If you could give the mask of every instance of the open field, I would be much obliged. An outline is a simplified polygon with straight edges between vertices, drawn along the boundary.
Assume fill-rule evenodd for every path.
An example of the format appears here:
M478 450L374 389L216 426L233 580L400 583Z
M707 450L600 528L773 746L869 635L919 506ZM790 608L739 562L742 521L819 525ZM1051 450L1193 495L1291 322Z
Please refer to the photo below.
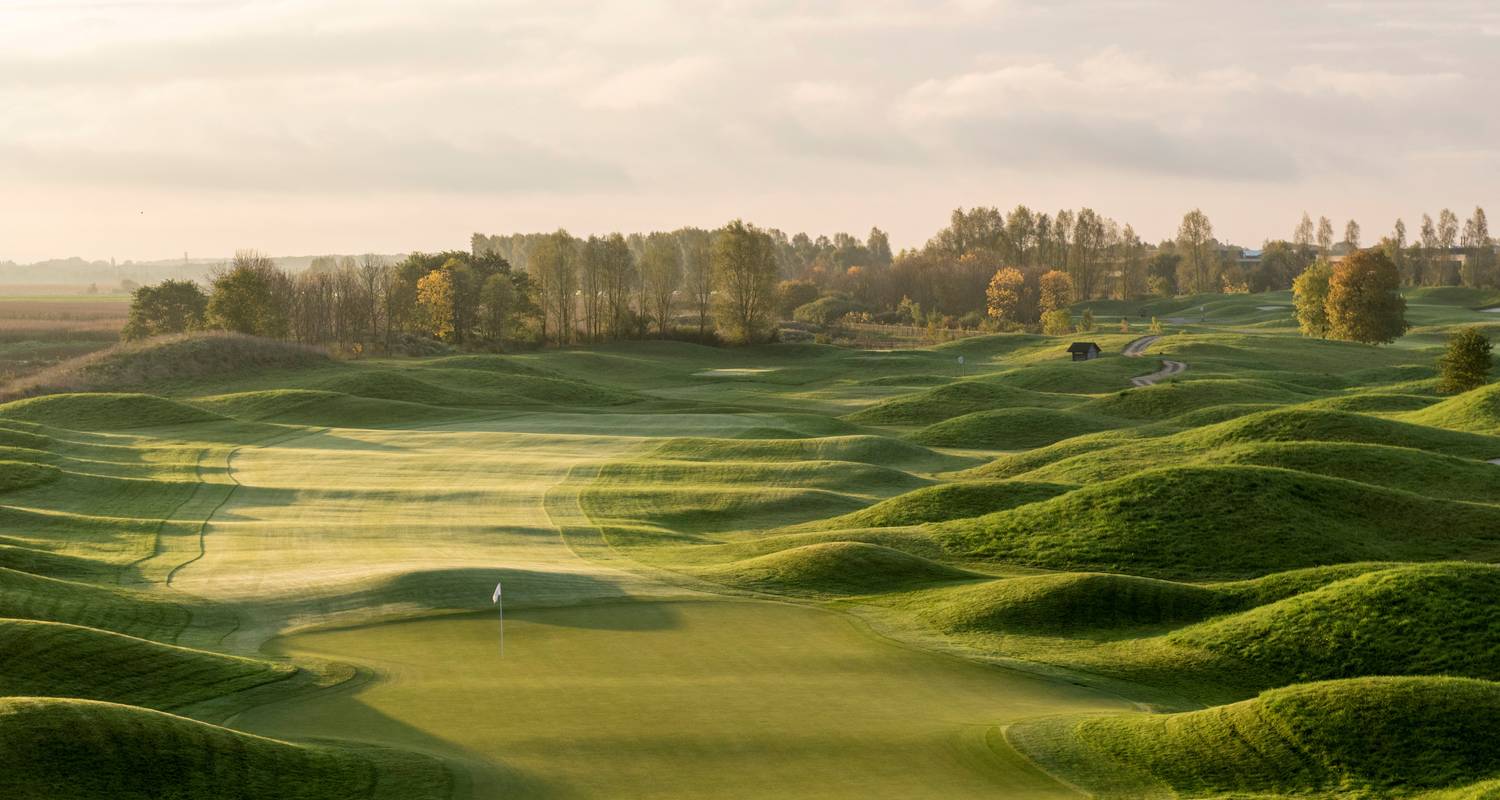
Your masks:
M1296 337L1281 294L1179 299L1094 312L1178 319L1137 358L1122 353L1145 332L1089 334L1106 352L1094 362L1068 362L1065 339L1019 334L970 337L925 349L879 352L800 344L732 349L649 341L518 355L340 361L304 349L236 337L192 337L112 350L41 376L0 409L0 788L10 797L63 797L67 769L92 764L126 796L243 797L1075 797L1075 786L1106 796L1455 797L1500 781L1493 725L1500 646L1500 467L1500 396L1493 384L1453 398L1436 395L1433 342L1494 298L1433 289L1412 297L1422 327L1397 347L1375 348ZM1188 365L1151 385L1131 387L1167 360ZM504 584L505 656L490 593ZM1376 734L1391 752L1365 758ZM108 732L71 741L68 729Z

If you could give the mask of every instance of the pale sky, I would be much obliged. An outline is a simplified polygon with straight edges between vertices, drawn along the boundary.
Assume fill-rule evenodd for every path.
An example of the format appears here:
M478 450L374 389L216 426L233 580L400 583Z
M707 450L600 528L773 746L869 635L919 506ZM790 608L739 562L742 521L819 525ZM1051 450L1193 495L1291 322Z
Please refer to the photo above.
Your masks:
M1172 234L1184 210L1202 206L1221 238L1247 245L1290 234L1302 211L1361 222L1371 242L1403 215L1412 228L1422 213L1500 203L1500 4L1492 2L1276 2L780 0L573 2L322 0L0 0L0 259L212 257L251 247L277 255L465 248L470 234L566 228L576 234L718 225L735 216L789 232L888 229L896 246L919 246L958 205L1092 207L1155 240Z

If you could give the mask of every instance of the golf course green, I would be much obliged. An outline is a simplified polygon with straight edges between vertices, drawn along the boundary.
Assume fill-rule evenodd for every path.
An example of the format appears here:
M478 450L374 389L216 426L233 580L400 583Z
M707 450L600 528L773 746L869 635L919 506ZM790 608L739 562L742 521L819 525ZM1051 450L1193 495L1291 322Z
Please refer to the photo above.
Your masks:
M727 348L647 341L519 354L335 360L260 339L202 337L187 368L170 341L121 351L152 381L132 384L98 355L73 381L87 389L0 404L0 797L419 798L1482 797L1500 781L1498 748L1466 745L1500 738L1500 614L1500 394L1493 384L1451 397L1435 391L1439 332L1486 321L1484 297L1418 292L1411 298L1420 337L1386 349L1299 337L1282 296L1214 297L1199 320L1144 341L1142 332L1093 334L1104 356L1071 363L1065 339L1020 333L977 336L920 350L872 351L806 344ZM257 368L225 368L250 351Z

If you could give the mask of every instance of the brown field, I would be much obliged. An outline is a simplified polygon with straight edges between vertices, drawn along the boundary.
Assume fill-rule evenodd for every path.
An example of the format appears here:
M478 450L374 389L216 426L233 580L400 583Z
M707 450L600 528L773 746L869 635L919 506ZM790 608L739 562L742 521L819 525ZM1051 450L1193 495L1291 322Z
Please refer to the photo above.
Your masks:
M129 295L84 295L74 286L68 294L30 294L19 296L5 292L20 287L0 287L0 381L9 381L32 374L65 360L90 353L116 343L127 318L129 309ZM25 287L32 290L43 288L61 292L64 287Z

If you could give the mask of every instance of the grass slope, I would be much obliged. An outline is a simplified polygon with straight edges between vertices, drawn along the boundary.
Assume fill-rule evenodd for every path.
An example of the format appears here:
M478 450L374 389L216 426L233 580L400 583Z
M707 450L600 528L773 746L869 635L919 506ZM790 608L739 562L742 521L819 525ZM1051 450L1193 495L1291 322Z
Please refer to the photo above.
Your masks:
M127 800L243 798L247 800L412 800L448 797L449 779L442 765L424 756L383 751L360 751L313 745L300 745L246 734L157 711L85 700L14 697L0 699L0 795L17 800L89 800L105 797Z
M893 497L852 513L808 524L804 527L815 529L845 529L895 527L981 516L1049 499L1075 489L1074 485L1013 481L960 481L925 487Z
M82 394L55 394L15 401L0 406L0 417L77 430L114 431L220 421L222 416L182 403L146 394L118 393L86 393Z
M290 677L297 670L294 666L179 647L81 626L13 619L0 619L0 695L63 697L102 700L166 710L181 708L196 702Z
M853 595L895 591L945 581L973 579L976 575L892 548L861 542L836 541L796 547L730 564L699 571L698 575L712 581L747 589L805 595Z
M987 448L1007 450L1036 448L1078 436L1119 427L1122 423L1105 417L1056 409L1020 408L1007 408L966 414L931 425L912 435L911 440L924 445L971 448Z
M1492 559L1500 556L1500 507L1439 500L1348 481L1265 467L1220 466L1162 468L1088 486L1050 500L978 518L938 524L932 529L954 553L1055 569L1121 571L1160 577L1232 578L1323 564L1375 560Z
M1461 678L1389 677L1312 683L1269 691L1252 700L1193 712L1155 716L1141 714L1024 723L1011 729L1011 741L1055 772L1101 797L1140 797L1168 791L1180 796L1403 796L1420 790L1457 787L1500 776L1500 751L1493 744L1500 736L1500 684Z

